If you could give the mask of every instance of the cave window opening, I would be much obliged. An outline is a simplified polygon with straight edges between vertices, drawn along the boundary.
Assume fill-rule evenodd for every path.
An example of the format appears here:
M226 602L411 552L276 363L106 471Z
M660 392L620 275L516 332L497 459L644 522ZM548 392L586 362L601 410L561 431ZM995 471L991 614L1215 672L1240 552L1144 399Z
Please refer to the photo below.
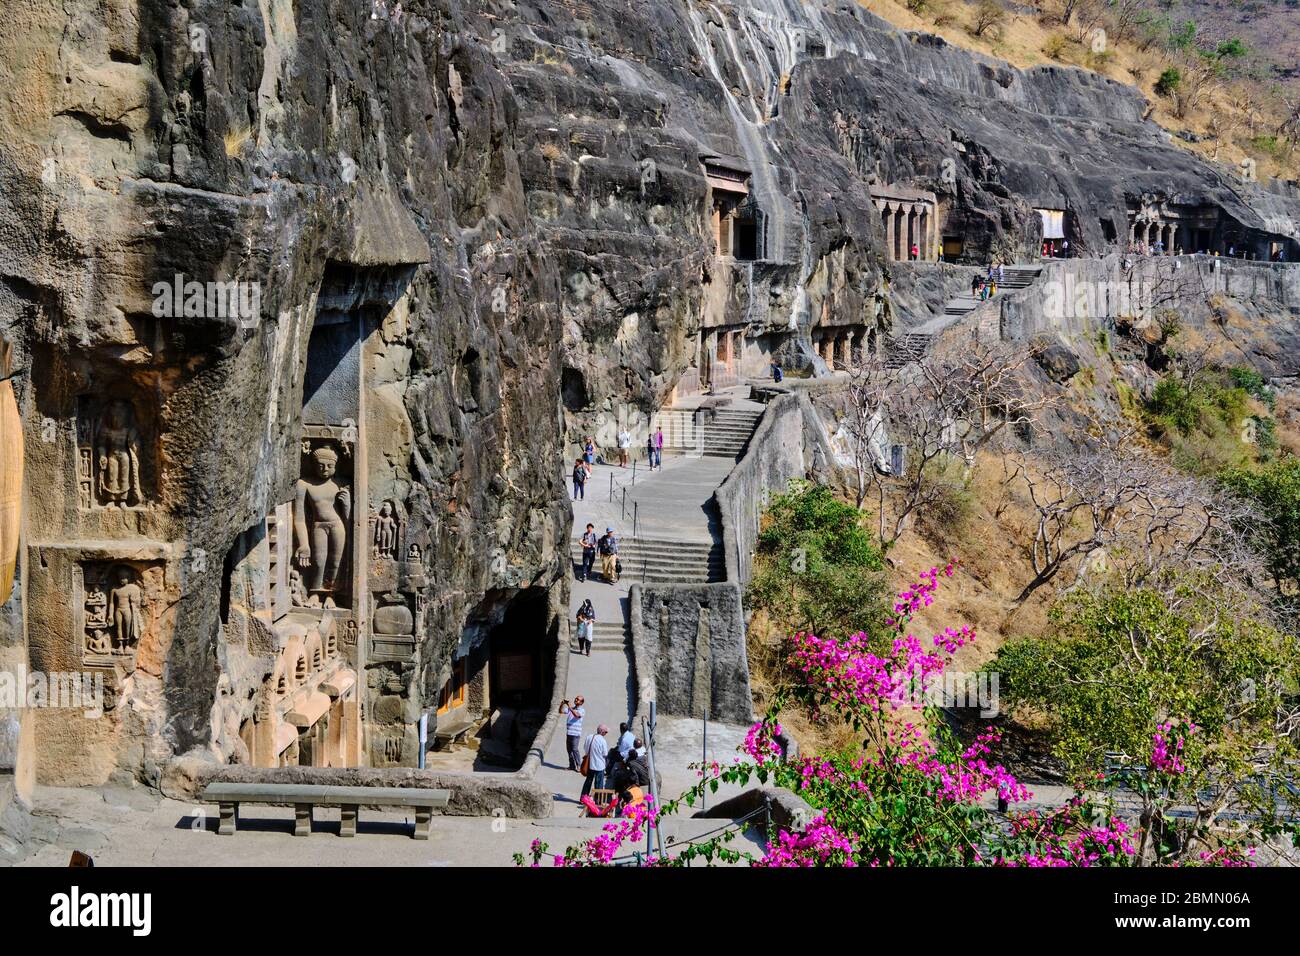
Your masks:
M733 222L733 254L736 259L742 261L755 261L758 257L758 223L756 217L751 215L747 218L737 217Z
M715 239L715 250L718 257L732 257L739 260L752 261L759 258L759 224L756 207L750 192L750 173L737 162L715 157L704 160L706 178L712 194L712 229Z

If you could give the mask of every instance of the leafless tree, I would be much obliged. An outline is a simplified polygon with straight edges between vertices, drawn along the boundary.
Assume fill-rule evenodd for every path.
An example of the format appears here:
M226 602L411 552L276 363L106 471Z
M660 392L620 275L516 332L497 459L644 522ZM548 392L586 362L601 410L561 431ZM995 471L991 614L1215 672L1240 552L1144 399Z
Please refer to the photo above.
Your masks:
M1027 383L1027 369L1037 353L1032 347L1003 344L988 346L973 340L895 371L887 369L882 356L872 356L852 374L842 426L847 438L855 479L855 497L860 508L870 495L876 499L878 534L882 547L888 549L902 534L911 516L923 511L949 492L943 481L945 470L954 462L962 462L968 475L979 452L1010 429L1030 429L1041 411L1058 403L1056 394L1035 392ZM895 474L890 449L894 444L903 447L903 467Z
M1070 567L1081 574L1087 557L1099 551L1125 581L1131 584L1152 580L1171 567L1195 568L1212 573L1221 583L1248 586L1261 564L1233 531L1246 518L1249 505L1192 477L1177 473L1137 447L1134 433L1097 438L1086 448L1071 448L1030 459L1019 454L1006 479L1024 488L1036 519L1029 551L1034 575L1016 599L1017 606Z

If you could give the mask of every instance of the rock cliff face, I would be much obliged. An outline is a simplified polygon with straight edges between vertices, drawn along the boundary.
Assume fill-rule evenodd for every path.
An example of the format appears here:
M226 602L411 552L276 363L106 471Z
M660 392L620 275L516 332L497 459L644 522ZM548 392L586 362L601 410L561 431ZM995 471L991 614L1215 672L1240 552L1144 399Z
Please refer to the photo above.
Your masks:
M545 702L563 603L569 515L557 465L573 441L662 408L676 387L761 370L771 355L820 371L815 338L840 328L860 345L913 316L923 297L891 296L900 193L925 236L921 257L1025 259L1041 242L1041 209L1058 210L1075 249L1093 253L1155 224L1201 229L1184 241L1296 254L1299 198L1210 169L1142 120L1144 103L1130 90L1076 69L1019 70L887 26L850 1L491 2L348 0L16 0L0 43L0 333L13 347L27 459L19 585L0 616L0 668L99 673L106 685L106 717L87 721L71 708L30 710L43 780L95 782L121 770L152 781L168 757L195 750L221 762L415 763L416 721L422 709L525 710Z

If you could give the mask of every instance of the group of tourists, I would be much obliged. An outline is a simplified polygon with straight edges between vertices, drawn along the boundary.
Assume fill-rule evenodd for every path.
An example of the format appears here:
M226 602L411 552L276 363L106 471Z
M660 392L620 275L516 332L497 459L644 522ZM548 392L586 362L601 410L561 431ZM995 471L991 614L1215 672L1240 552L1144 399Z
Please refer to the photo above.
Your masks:
M619 559L619 540L612 527L608 527L603 535L597 537L593 523L588 523L580 540L583 555L581 569L578 576L578 581L585 582L589 578L598 555L601 559L601 575L607 583L616 584L621 570L621 563Z
M1002 281L1004 273L1004 266L995 259L989 266L986 274L982 276L977 274L972 277L971 288L972 297L984 301L996 295L998 283Z
M619 736L612 746L607 738L610 732L608 725L599 724L594 733L584 737L585 698L578 694L572 701L562 700L559 710L566 718L566 747L569 769L585 776L580 798L586 804L592 790L614 790L623 808L640 803L650 783L648 753L643 741L635 736L627 722L619 723Z
M596 460L596 448L593 438L589 436L584 439L581 455L574 460L572 475L573 487L573 500L585 499L585 486L592 474ZM646 460L651 470L662 467L662 456L664 444L664 437L661 426L653 434L648 434L645 443ZM619 432L616 439L619 456L619 467L628 466L632 436L625 425Z
M1183 246L1169 247L1160 239L1149 243L1145 241L1133 241L1128 244L1126 251L1128 255L1152 255L1161 256L1167 253L1177 256L1185 255ZM1246 249L1238 250L1234 244L1230 244L1226 251L1226 257L1253 260L1257 258L1255 251ZM1270 253L1269 262L1286 262L1285 249L1280 247ZM1217 250L1209 251L1201 250L1192 254L1218 257L1222 254Z
M1042 258L1070 258L1070 244L1068 240L1062 240L1058 243L1056 239L1044 240L1042 246Z
M664 437L661 428L656 428L656 432L647 435L645 444L646 460L651 470L662 466L662 454L664 442ZM617 438L620 468L628 465L630 447L632 438L625 425L619 432Z

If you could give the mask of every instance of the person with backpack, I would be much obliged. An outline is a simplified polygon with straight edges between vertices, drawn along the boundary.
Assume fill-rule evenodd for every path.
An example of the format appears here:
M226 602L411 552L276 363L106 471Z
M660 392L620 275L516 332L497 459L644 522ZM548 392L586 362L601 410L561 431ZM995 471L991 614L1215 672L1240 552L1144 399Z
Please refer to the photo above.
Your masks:
M590 656L596 615L591 601L587 598L577 611L577 625L578 653Z
M573 488L573 500L585 499L585 486L588 474L587 466L581 457L575 460L572 474Z
M602 560L602 575L609 584L616 584L618 579L618 541L612 527L607 527L606 533L598 541L598 552Z
M580 540L582 551L582 562L579 580L584 583L591 574L596 556L597 537L594 531L594 524L588 523L585 531Z

